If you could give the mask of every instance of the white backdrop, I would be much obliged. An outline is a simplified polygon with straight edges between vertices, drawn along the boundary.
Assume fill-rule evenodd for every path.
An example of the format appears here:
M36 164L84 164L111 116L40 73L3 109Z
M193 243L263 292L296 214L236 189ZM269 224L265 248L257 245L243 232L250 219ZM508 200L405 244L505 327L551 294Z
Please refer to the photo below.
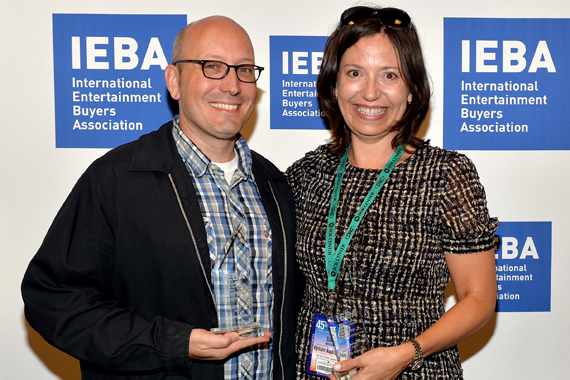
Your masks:
M93 160L107 151L102 149L55 149L52 22L52 13L153 14L187 14L189 22L213 14L222 14L234 18L250 33L256 52L256 60L259 65L269 67L269 35L329 35L343 10L355 4L353 0L292 0L280 1L258 0L239 1L233 0L202 1L108 0L89 1L67 0L3 0L0 4L0 119L2 123L0 146L0 380L53 379L76 380L80 379L78 362L47 344L25 321L19 287L25 268L39 246L57 211L79 176ZM504 221L552 221L552 290L551 313L498 313L483 331L460 345L466 380L511 379L569 379L567 368L570 333L568 291L570 287L569 222L570 151L467 151L467 155L475 162L486 190L491 214ZM379 2L384 6L396 6L408 11L420 33L434 87L432 104L426 136L433 144L441 147L443 139L443 17L570 18L570 2L561 0L543 0L537 3L517 0L474 0L467 2L452 0L401 0ZM253 148L273 161L282 169L329 137L328 131L269 130L269 74L266 70L258 83L261 95L253 122L247 125L244 134Z

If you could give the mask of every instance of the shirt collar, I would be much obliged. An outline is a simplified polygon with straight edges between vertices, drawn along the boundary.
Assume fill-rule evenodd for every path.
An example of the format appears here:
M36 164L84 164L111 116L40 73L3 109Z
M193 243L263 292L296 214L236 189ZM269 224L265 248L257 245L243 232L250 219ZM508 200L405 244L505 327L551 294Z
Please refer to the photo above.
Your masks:
M212 162L183 132L179 125L179 115L176 115L173 120L173 136L178 150L182 158L186 165L195 177L202 177L207 171ZM253 179L252 166L252 158L250 150L242 135L238 134L238 138L234 145L234 149L238 157L238 170L244 177Z

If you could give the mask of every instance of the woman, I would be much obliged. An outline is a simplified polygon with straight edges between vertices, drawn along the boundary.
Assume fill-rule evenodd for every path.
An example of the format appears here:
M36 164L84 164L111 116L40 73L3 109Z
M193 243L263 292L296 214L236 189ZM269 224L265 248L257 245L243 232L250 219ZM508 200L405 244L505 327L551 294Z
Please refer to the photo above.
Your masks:
M364 333L357 340L367 348L333 365L338 372L360 369L353 379L461 379L462 371L456 344L482 328L493 315L496 299L496 286L493 235L499 222L488 215L484 190L472 162L463 155L431 146L415 136L428 111L430 87L416 30L407 14L396 8L372 8L358 6L345 11L338 26L327 41L317 85L320 104L331 122L332 141L309 153L286 171L295 195L297 208L297 255L307 283L297 328L298 378L313 378L315 362L319 361L312 332L320 313L328 318L332 303L337 310L355 308L348 313L357 325L360 321ZM450 277L454 281L458 303L448 311L444 311L444 290Z

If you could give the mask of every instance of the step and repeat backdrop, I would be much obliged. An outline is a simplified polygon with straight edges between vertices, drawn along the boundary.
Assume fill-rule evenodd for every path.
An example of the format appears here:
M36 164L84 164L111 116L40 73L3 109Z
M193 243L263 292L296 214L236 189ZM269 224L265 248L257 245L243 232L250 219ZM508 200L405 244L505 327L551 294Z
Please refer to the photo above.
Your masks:
M216 13L232 17L249 32L256 52L256 64L266 68L258 82L259 105L242 133L252 147L285 170L292 162L330 138L327 123L317 101L316 83L327 35L333 30L343 10L358 3L344 0L232 1L112 1L84 2L57 0L46 2L4 0L0 6L1 91L0 114L2 120L0 206L1 242L0 375L0 379L80 379L78 361L50 346L26 323L19 288L24 270L40 244L54 216L78 177L92 161L112 148L150 132L172 118L175 107L164 84L164 69L170 61L174 37L187 23ZM474 161L486 190L491 214L499 218L496 259L498 294L496 314L488 326L460 345L466 380L566 378L566 352L570 331L568 294L570 273L570 152L570 3L554 0L535 2L476 0L466 3L453 0L425 1L404 0L374 3L406 9L420 34L433 86L431 110L420 134L434 145L463 152ZM450 284L446 306L451 307L455 302Z

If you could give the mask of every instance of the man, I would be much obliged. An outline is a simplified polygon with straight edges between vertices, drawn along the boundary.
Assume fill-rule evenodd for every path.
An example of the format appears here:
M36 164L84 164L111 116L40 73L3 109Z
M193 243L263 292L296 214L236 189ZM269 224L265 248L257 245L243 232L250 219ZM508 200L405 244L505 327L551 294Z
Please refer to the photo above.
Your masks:
M27 320L48 342L79 359L84 379L282 379L294 375L295 274L294 239L294 206L291 192L281 172L265 159L249 149L239 133L254 109L257 91L255 83L262 69L254 65L253 47L245 30L228 18L216 16L194 22L181 31L174 44L173 61L165 70L166 83L173 99L178 100L180 114L158 130L111 151L93 163L80 179L55 219L44 241L25 274L22 289ZM209 329L259 321L265 331L265 336L238 340L238 333L212 334Z

